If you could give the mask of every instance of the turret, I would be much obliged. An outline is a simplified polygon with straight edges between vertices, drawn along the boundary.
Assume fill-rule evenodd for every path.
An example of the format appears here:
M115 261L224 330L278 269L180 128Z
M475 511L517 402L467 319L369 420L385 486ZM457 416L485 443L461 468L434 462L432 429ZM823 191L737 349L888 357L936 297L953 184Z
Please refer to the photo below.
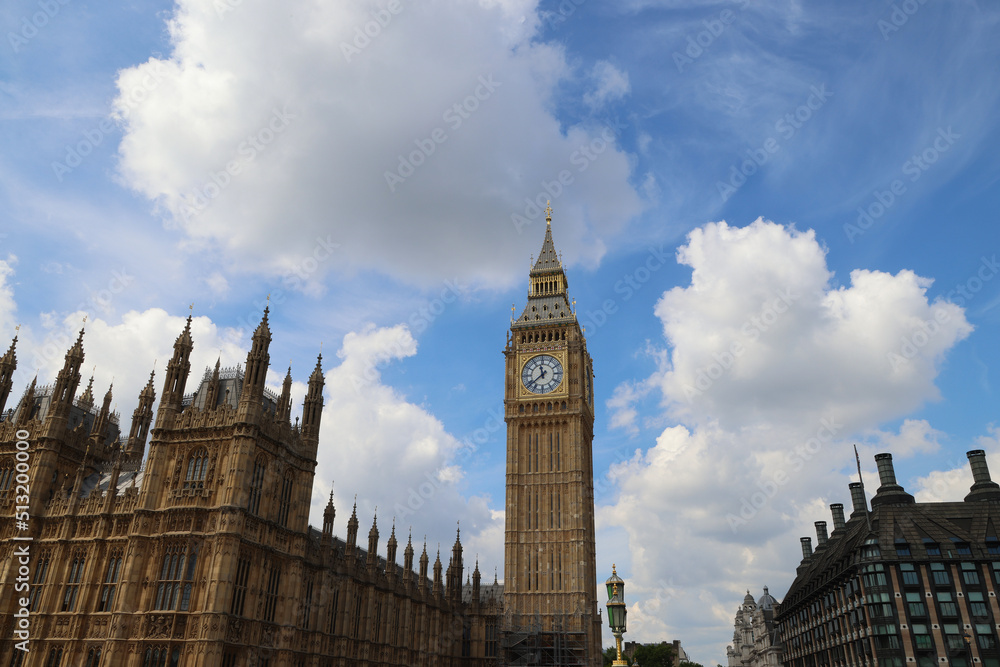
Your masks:
M110 414L110 408L113 396L113 382L105 394L101 409L99 411L97 416L94 421L90 434L95 444L102 446L107 435L107 431Z
M443 590L442 585L442 565L440 557L440 549L438 549L436 559L433 568L434 576L432 593L435 598L441 598Z
M453 547L452 555L449 566L448 595L456 602L460 602L462 585L461 576L464 571L463 560L462 555L463 551L460 540L460 527L456 535L456 541Z
M271 336L268 324L269 307L265 307L262 319L252 337L252 347L247 356L245 371L241 393L239 398L238 417L240 421L255 422L259 416L262 404L267 370L269 365L269 356L268 352Z
M318 448L320 424L323 406L323 388L325 383L322 368L322 355L318 354L316 365L309 379L307 393L303 406L302 427L301 431L303 442L307 445L310 452L315 453Z
M420 567L418 584L421 591L425 593L428 573L428 566L429 560L427 552L426 536L425 538L422 553L419 560Z
M15 349L18 338L16 334L7 352L0 359L0 414L4 411L12 387L13 379L13 375L17 365Z
M55 382L51 399L51 404L47 421L50 425L50 433L58 434L61 429L65 427L75 395L81 379L80 369L84 359L82 340L85 329L81 329L75 343L66 353L63 367L59 372Z
M414 550L412 546L412 530L408 536L408 541L404 551L404 570L403 574L404 580L404 585L409 586L412 580L413 566Z
M356 549L357 536L359 523L356 512L356 498L355 500L351 516L348 522L348 526L346 548L346 555L350 557L349 562L353 563L352 559L355 553Z
M282 391L276 411L275 420L279 423L290 423L291 399L292 376L290 365L283 383Z
M390 581L394 581L397 573L396 557L398 543L395 534L394 520L393 522L390 537L387 542L386 571Z
M173 354L167 365L159 409L157 415L156 428L168 428L172 425L174 417L181 412L185 386L190 370L190 355L193 348L191 333L191 326L192 318L189 314L183 330L175 341Z
M218 404L220 384L220 373L221 357L219 357L215 366L213 372L206 389L206 398L204 404L204 410L213 410Z
M35 376L28 387L19 405L16 424L20 426L28 423L33 416L35 392L37 380L37 376Z
M331 488L329 500L323 515L322 543L329 546L332 542L333 529L335 514L335 509L333 501L333 492Z
M481 574L478 565L478 557L477 557L472 577L472 603L474 612L478 611L481 600L480 592L481 590Z
M139 402L134 411L125 451L127 457L131 460L141 460L144 453L145 445L153 415L153 406L156 396L153 382L155 371L151 371L149 379L146 385L139 395Z
M373 518L373 523L369 533L368 546L367 561L366 565L369 573L374 573L377 563L377 554L379 533L377 527L377 514Z

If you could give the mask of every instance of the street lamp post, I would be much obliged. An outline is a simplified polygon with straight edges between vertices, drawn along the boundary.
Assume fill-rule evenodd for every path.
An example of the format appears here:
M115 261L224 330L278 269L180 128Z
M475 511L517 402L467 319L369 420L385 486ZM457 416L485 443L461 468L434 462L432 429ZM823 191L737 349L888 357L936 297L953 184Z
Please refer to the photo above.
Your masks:
M607 608L610 628L616 640L617 659L612 663L614 667L627 667L627 662L622 657L622 636L626 631L626 622L627 610L624 600L624 581L616 573L614 563L612 577L606 581L608 596Z

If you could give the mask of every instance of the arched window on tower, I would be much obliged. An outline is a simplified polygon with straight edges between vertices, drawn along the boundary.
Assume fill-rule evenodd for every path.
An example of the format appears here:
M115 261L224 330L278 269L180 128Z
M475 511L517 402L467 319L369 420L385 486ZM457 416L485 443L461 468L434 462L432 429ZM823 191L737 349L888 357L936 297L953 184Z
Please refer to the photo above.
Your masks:
M192 453L188 461L187 472L183 487L186 489L197 489L204 488L204 481L208 466L208 452L203 448L199 448Z
M252 514L258 514L259 510L261 495L266 464L263 458L258 458L255 462L250 487L250 492L248 504L248 511Z
M287 523L291 503L293 484L293 478L290 472L285 475L283 480L280 495L278 523L283 527L288 527Z
M0 464L0 497L5 497L13 482L15 474L15 467L13 459L8 459L1 463Z

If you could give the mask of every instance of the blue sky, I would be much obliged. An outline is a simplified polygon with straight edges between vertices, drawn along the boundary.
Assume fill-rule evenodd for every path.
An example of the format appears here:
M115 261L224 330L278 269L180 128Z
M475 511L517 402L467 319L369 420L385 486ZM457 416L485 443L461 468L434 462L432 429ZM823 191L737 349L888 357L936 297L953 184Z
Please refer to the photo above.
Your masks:
M501 406L504 339L511 303L523 308L529 259L542 245L544 201L553 201L553 231L595 362L598 419L595 441L599 573L615 564L630 586L630 640L681 640L698 662L721 663L744 590L783 597L800 556L798 542L834 501L848 503L855 442L859 444L870 491L878 485L872 455L890 450L901 482L921 499L960 499L972 481L963 452L981 447L1000 461L995 412L1000 318L996 219L1000 154L998 8L978 2L752 2L533 0L314 3L253 1L96 3L16 0L0 8L0 141L0 335L20 327L18 384L52 380L70 338L87 315L87 359L101 393L114 378L117 407L126 420L154 361L159 372L193 302L196 367L241 362L269 293L274 387L290 362L298 397L322 345L328 395L312 522L333 482L341 534L355 493L363 526L377 510L380 522L449 546L459 519L468 555L502 574L504 428L492 417ZM761 507L740 508L771 488Z

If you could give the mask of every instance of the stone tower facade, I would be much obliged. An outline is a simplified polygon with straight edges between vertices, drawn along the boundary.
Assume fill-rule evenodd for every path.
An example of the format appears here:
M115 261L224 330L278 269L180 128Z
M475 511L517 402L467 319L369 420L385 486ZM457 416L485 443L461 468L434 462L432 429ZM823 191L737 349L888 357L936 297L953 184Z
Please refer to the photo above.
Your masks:
M505 556L504 602L505 606L505 648L510 664L569 665L601 665L601 631L596 590L595 535L592 444L594 419L593 370L584 335L569 299L567 279L552 239L551 208L546 209L546 233L539 257L530 271L528 301L522 314L512 322L506 347L505 414L507 429Z

